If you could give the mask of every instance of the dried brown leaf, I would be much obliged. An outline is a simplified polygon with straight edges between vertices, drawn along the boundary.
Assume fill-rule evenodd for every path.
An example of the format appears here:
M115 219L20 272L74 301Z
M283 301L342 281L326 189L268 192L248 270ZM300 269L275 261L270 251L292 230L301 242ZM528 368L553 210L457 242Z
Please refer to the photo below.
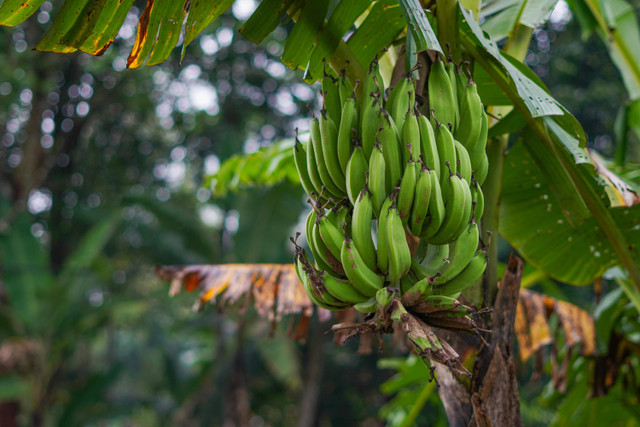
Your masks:
M525 361L542 346L552 343L552 339L545 313L546 311L544 302L545 296L525 289L521 289L517 308L514 328L519 341L521 360Z
M554 313L558 316L559 322L563 329L567 346L573 346L581 342L583 355L595 355L595 327L593 318L590 314L573 304L558 300L527 289L521 289L515 323L515 329L520 348L520 356L522 361L526 361L530 356L538 351L542 346L550 344L554 341L549 328L548 318Z
M175 295L183 288L188 291L200 290L199 298L193 308L200 308L202 304L209 302L222 307L233 304L244 298L252 298L257 311L262 316L274 321L280 320L283 315L294 314L301 314L307 317L311 316L314 305L309 299L295 272L293 264L223 264L221 265L162 266L156 266L156 274L163 279L171 282L170 295ZM318 308L319 317L323 321L328 320L331 315L327 310ZM304 331L297 331L297 335Z

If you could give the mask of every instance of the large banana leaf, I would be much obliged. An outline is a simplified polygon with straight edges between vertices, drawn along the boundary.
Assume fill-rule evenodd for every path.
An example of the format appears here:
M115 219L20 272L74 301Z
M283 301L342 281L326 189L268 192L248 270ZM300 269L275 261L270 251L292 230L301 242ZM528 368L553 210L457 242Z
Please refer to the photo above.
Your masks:
M500 234L530 263L557 280L577 285L587 285L609 268L621 264L611 242L594 217L590 217L574 228L565 218L562 212L562 203L553 196L549 183L535 161L526 149L523 143L519 141L508 153L505 164L500 215ZM637 219L640 214L640 205L630 207L608 208L616 224L626 236L628 242L633 248L633 256L636 262L640 261L640 231L637 227Z

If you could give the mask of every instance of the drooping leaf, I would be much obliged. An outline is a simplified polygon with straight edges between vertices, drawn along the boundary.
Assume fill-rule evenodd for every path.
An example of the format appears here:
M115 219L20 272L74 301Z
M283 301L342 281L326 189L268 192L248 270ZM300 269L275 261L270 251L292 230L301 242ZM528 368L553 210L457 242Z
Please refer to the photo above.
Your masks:
M271 320L279 320L282 316L290 314L300 314L307 317L312 316L313 306L297 276L293 264L224 264L222 265L162 266L156 266L156 274L163 279L171 282L170 294L175 295L183 288L188 291L200 290L200 296L193 308L199 308L204 304L208 302L217 304L221 308L235 303L244 298L252 298L254 307L260 315ZM321 319L325 320L330 317L330 312L317 307Z
M596 352L595 329L593 317L584 310L573 304L555 299L545 295L526 289L521 289L520 292L514 329L518 340L521 360L525 361L542 347L553 342L549 324L549 319L552 314L556 315L564 333L565 345L570 347L579 343L582 345L581 350L582 355L592 355Z
M27 0L4 0L0 7L0 25L7 26L14 26L23 22L39 9L42 4L46 0L35 0L31 1Z
M503 179L503 189L500 212L500 233L528 262L552 277L563 282L579 285L588 284L610 267L619 263L612 244L594 217L587 218L578 227L573 227L566 221L558 202L551 191L547 180L525 149L523 144L518 143L511 149L506 158ZM609 212L633 249L632 253L636 261L640 260L638 249L640 245L640 233L636 223L640 210L638 206L629 207L609 208Z
M167 0L156 0L152 1L148 1L146 7L140 16L135 43L127 60L127 67L132 68L136 68L148 62L149 65L160 62L165 53L168 57L169 52L166 51L167 46L170 45L169 51L174 47L178 39L185 14L182 2Z
M129 10L133 4L133 0L129 0L117 2L106 2L99 0L65 1L62 7L56 16L51 26L36 47L37 50L67 53L79 50L89 54L98 55L104 52L114 39L123 23Z
M210 24L212 23L220 16L229 9L235 0L200 0L184 2L186 7L188 4L188 13L184 31L183 56L184 54L184 48L190 44L195 38L199 34Z
M428 20L420 1L416 0L399 0L399 4L403 11L407 22L407 26L413 37L416 47L416 52L420 52L428 49L437 51L444 54L437 38Z

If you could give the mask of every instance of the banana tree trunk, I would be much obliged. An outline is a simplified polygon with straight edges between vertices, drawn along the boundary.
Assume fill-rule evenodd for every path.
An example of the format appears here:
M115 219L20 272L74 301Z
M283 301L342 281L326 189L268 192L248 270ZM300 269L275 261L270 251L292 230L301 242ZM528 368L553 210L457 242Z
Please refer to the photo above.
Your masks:
M475 362L471 380L466 385L454 378L446 366L436 364L436 371L440 384L439 392L451 427L483 426L500 427L522 426L520 414L519 396L513 352L513 340L514 322L522 273L522 260L511 255L496 297L491 318L486 324L492 329L490 341L485 344L478 337L449 333L444 337L464 359L475 356Z

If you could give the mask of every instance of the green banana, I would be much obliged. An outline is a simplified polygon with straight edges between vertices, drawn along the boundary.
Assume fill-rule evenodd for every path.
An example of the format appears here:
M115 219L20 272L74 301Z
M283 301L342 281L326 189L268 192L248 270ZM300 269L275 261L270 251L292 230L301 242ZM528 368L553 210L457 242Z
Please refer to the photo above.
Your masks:
M362 99L364 100L368 99L371 93L377 93L384 94L385 90L383 84L383 80L379 70L379 65L376 57L370 64L369 68L368 73L363 83L362 90Z
M427 256L420 262L416 259L413 259L411 268L418 278L423 278L427 276L433 276L438 272L446 269L450 261L449 262L450 244L438 245L434 245L428 244Z
M456 167L456 172L460 174L467 183L471 182L472 169L469 155L465 147L458 140L454 140L456 151L457 164Z
M483 184L488 172L488 158L486 154L486 150L488 130L488 118L483 109L482 116L481 130L477 142L474 146L473 150L469 152L473 172L476 179L481 186Z
M346 70L340 70L340 75L338 81L338 88L339 94L340 104L344 106L345 101L350 97L354 96L354 87L349 79L346 75Z
M312 142L311 137L307 144L306 149L306 165L310 180L314 189L316 194L323 196L322 198L326 200L330 195L326 194L322 181L320 177L318 167L315 158L313 140Z
M471 260L462 272L447 282L439 286L434 286L433 291L433 295L454 295L465 290L470 286L474 284L477 280L481 278L486 268L487 260L485 251L481 249L477 251Z
M305 148L296 135L293 151L294 162L304 190L312 199L316 200L319 198L319 194L313 185L307 166L306 156L307 156Z
M366 185L360 193L355 202L353 207L352 222L352 234L353 243L358 250L366 264L370 269L375 270L377 266L376 250L373 242L371 230L371 225L373 217L373 205L371 199L371 195Z
M369 178L368 187L371 193L371 197L373 205L374 213L378 218L379 216L380 210L387 196L386 185L386 164L380 143L375 144L369 163Z
M421 158L421 135L417 117L413 111L408 111L405 116L404 124L402 128L403 163L403 164L407 164L410 159L417 160Z
M459 176L452 173L448 180L450 188L450 193L445 202L445 219L437 233L426 240L430 243L439 244L443 244L451 242L457 238L460 226L468 217L472 208L470 190L468 184Z
M447 55L447 64L446 66L447 74L451 83L452 93L453 98L456 103L455 115L456 119L456 125L459 125L460 121L460 110L461 108L459 100L458 88L456 76L457 67L453 61L451 54Z
M429 295L423 299L424 305L429 307L429 312L431 313L440 311L444 311L453 310L459 307L462 304L458 300L449 296L439 295Z
M355 303L354 307L356 310L364 314L375 313L376 311L376 297L374 296L365 302L356 304Z
M342 242L345 236L341 230L328 219L326 215L318 215L316 222L316 227L318 228L318 232L322 241L327 248L336 259L340 259L341 253Z
M309 298L313 303L322 308L333 311L342 311L352 306L352 304L338 303L330 303L322 297L324 296L331 297L332 301L338 301L329 295L326 289L319 289L310 277L313 273L308 268L310 265L306 259L304 249L300 249L301 252L296 254L294 261L296 269L296 272ZM305 271L305 265L307 266Z
M341 254L341 260L347 277L358 292L365 296L370 297L374 296L378 289L382 288L384 283L384 279L368 267L360 255L357 249L352 243L351 239L347 237L343 242Z
M378 130L378 112L382 105L381 99L381 95L379 91L375 91L363 96L364 101L361 108L360 127L360 135L366 159L371 155L376 138L376 134Z
M314 117L311 121L310 128L311 134L310 132L311 138L310 143L312 143L314 147L315 162L322 185L326 188L328 195L336 200L340 199L345 196L345 192L336 186L327 168L327 163L324 157L323 139L321 135L320 123L318 119Z
M481 156L477 166L474 170L474 176L480 185L482 185L486 179L488 173L489 163L488 157L485 152Z
M341 201L335 202L335 204L326 214L326 218L339 230L345 230L345 232L350 231L350 222L351 218L350 205L346 199L342 199Z
M323 109L326 110L331 119L339 126L341 115L341 106L339 89L337 83L337 79L327 73L325 69L323 78L321 82L323 98Z
M401 279L409 270L411 265L411 253L407 241L407 237L397 207L392 205L386 212L382 214L381 221L386 221L387 241L389 243L388 258L388 262L389 266L387 279L392 283L394 283Z
M472 197L472 201L475 202L473 212L473 216L477 222L481 221L483 216L484 208L484 198L482 189L477 180L472 178L472 183L471 181L470 189Z
M425 298L431 294L433 285L431 277L425 277L416 282L416 283L403 293L402 299L402 303L406 306L411 306L417 304L421 300Z
M470 262L477 250L479 241L479 231L476 222L472 221L469 225L467 231L463 232L452 245L448 263L446 267L440 270L440 275L435 278L434 285L442 285L458 275L467 265Z
M434 170L430 170L429 173L431 180L431 194L429 203L428 214L426 221L422 226L422 231L419 235L421 239L426 241L436 233L440 228L446 217L446 211L439 179Z
M432 175L424 164L422 164L416 182L413 203L411 210L409 228L411 232L414 236L420 236L425 219L426 219L432 196L433 180Z
M455 138L463 144L467 150L471 152L474 148L478 140L481 131L482 123L483 104L477 92L477 86L471 77L469 77L469 82L465 85L460 104L460 120L455 132Z
M378 269L381 273L386 274L389 268L389 247L391 243L389 242L387 228L388 223L385 219L393 203L391 197L386 197L378 213L377 247L377 263Z
M319 121L323 155L328 172L336 187L346 196L345 178L343 170L341 167L338 156L338 132L334 121L322 109Z
M358 126L358 116L356 100L354 96L347 98L343 105L340 126L338 131L337 144L337 151L339 163L344 173L346 170L347 164L352 154L354 137L354 131L356 131Z
M402 149L397 130L394 121L385 110L380 110L378 119L379 131L376 137L381 144L386 167L386 190L389 194L392 189L396 187L402 178L403 169L402 154Z
M346 188L348 197L352 204L354 204L361 190L365 187L369 168L361 145L357 141L347 165L345 174L346 176Z
M435 137L440 163L440 172L439 176L440 182L445 183L447 182L449 175L455 169L457 162L455 143L447 125L436 122ZM448 191L448 186L442 186L443 198L446 198Z
M313 247L309 244L319 268L326 271L331 271L338 275L343 276L345 275L343 267L340 263L339 258L336 258L322 238L320 234L320 229L316 215L316 219L311 226L311 242L313 243Z
M434 131L430 122L426 116L421 115L417 117L420 135L420 146L421 153L420 157L430 169L435 170L437 176L440 177L440 160Z
M413 106L415 105L415 88L411 76L400 79L390 93L385 106L391 117L397 125L398 129L402 129L404 124L407 109L413 110Z
M369 298L359 293L351 284L348 280L336 278L325 272L320 278L323 280L324 286L328 293L336 299L344 302L354 304L366 302Z
M457 100L454 99L452 84L450 80L443 61L436 53L436 61L432 63L430 73L428 79L428 88L429 110L435 110L434 119L438 122L446 124L450 123L455 129L456 123Z
M314 257L314 260L317 266L322 270L330 270L332 269L319 247L316 244L314 233L314 229L317 218L317 214L315 210L312 210L308 215L306 221L306 225L305 230L307 243Z
M401 181L400 188L398 195L398 210L402 219L402 223L406 226L409 220L409 217L411 213L411 208L414 201L415 192L417 180L416 163L410 158L405 167L403 176Z

